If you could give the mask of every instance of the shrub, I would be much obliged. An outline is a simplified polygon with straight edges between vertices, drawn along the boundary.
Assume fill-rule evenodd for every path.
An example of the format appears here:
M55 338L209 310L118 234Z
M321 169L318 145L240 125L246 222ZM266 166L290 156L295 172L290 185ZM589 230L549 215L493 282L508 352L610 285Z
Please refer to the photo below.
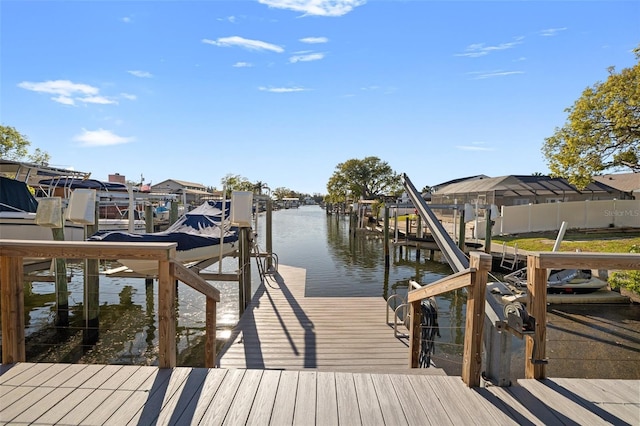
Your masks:
M609 278L609 284L612 289L619 288L624 288L636 294L640 295L640 270L629 270L627 271L618 271L611 274ZM640 245L632 245L629 251L631 253L640 253Z

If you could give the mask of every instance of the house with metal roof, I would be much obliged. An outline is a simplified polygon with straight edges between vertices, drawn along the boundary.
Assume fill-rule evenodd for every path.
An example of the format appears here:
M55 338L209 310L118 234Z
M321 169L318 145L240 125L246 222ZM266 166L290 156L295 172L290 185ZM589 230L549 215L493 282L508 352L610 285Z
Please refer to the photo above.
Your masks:
M592 200L630 199L631 195L627 192L613 187L599 181L594 181L583 189L579 189L572 185L564 178L555 178L548 176L522 175L508 175L510 176L494 177L476 176L451 183L438 185L436 191L432 193L432 204L439 204L467 203L476 204L494 204L499 207L517 205Z

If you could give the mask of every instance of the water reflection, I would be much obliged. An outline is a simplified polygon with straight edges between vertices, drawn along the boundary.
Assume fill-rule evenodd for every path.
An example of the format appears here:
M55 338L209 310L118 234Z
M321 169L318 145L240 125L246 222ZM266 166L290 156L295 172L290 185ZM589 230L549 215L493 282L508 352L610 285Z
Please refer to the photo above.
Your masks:
M306 297L384 297L397 294L405 298L410 279L425 284L435 281L451 273L450 269L436 254L434 259L428 259L425 251L417 261L414 249L403 250L403 254L393 253L393 260L389 268L384 268L384 244L381 234L350 231L348 218L343 216L328 216L317 205L273 212L273 249L280 263L307 269ZM70 264L69 301L69 327L63 330L55 326L55 296L53 283L32 283L25 287L27 361L107 363L150 365L157 364L158 345L157 282L146 283L144 279L117 278L100 275L100 307L99 338L96 344L90 346L82 344L84 291L82 264ZM177 296L177 340L179 365L202 366L204 358L205 296L180 283ZM437 298L441 336L436 340L435 364L448 363L451 374L455 374L460 365L463 339L465 295L454 292ZM238 284L233 282L211 282L222 292L217 311L218 347L222 345L230 330L238 320ZM257 234L260 247L265 247L265 215L258 218ZM228 272L238 270L237 259L227 258L222 261L222 270ZM260 283L256 266L252 260L252 288L255 293ZM102 262L99 269L104 270L115 265ZM379 320L385 321L382 312Z

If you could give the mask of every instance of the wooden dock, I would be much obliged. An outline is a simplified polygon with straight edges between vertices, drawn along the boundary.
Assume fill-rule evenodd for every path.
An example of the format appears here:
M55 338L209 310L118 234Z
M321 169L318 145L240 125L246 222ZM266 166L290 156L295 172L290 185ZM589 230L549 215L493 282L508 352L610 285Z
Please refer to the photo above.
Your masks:
M515 387L467 388L459 377L310 371L186 368L161 369L149 366L92 365L81 364L18 363L0 366L0 424L65 425L313 425L479 425L636 425L640 424L640 381L570 379L520 380Z
M280 265L276 273L267 276L235 328L226 346L220 351L218 365L224 368L280 369L309 369L356 372L418 372L422 374L445 374L442 370L435 368L416 370L409 369L409 357L408 342L407 338L396 338L392 327L386 324L386 301L381 297L305 297L306 270L289 266Z

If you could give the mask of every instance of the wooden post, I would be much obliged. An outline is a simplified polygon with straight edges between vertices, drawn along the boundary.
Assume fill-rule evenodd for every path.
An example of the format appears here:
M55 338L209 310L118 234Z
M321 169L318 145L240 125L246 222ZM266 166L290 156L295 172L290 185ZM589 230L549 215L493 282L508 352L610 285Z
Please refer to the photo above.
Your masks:
M205 368L214 368L216 361L216 301L208 296L206 299L206 308L205 353Z
M178 218L178 204L177 200L173 200L175 201L171 201L170 207L169 218L169 223L170 225L176 222Z
M25 340L25 324L23 270L23 257L6 257L4 256L0 258L0 291L2 327L2 364L9 364L26 361Z
M83 345L94 345L97 341L99 337L99 259L85 259L84 289L84 318ZM92 235L98 231L99 215L99 202L95 202L95 207L94 224L85 226L85 236Z
M546 377L546 368L544 364L533 364L532 359L542 359L546 358L546 321L547 299L547 269L537 267L538 256L530 255L527 258L527 281L528 301L527 305L528 313L535 318L535 332L534 336L527 335L525 343L525 378L530 379L542 379ZM534 354L534 338L536 343L536 350Z
M267 250L266 270L269 271L273 266L273 261L272 256L273 252L272 241L272 202L269 197L266 204L266 222L265 226L266 232L266 252Z
M242 253L243 263L244 267L242 271L242 284L244 288L244 310L249 304L252 296L251 291L251 241L250 228L244 227L242 229Z
M462 250L464 251L465 245L466 235L465 237L466 229L465 215L464 206L463 208L459 215L459 219L460 221L459 226L459 230L458 247Z
M416 237L418 238L422 238L422 224L421 217L422 216L418 215L417 220L417 224ZM421 241L417 240L416 245L416 258L415 256L416 261L419 261L421 252L420 249L420 242Z
M69 323L68 287L66 263L66 259L54 258L55 266L55 281L56 303L56 314L55 325L58 327L68 327ZM52 228L53 241L64 241L64 223L62 228Z
M390 264L389 243L389 210L387 205L385 205L384 222L384 258L385 268L389 268Z
M467 305L462 368L462 379L467 386L472 387L478 387L480 384L480 378L482 363L482 342L484 319L485 298L488 273L491 267L491 256L485 253L476 252L472 252L470 258L470 267L476 269L471 275L471 284L467 289L468 296Z
M486 226L485 227L485 243L484 252L491 254L492 229L493 224L491 218L491 210L490 206L486 208L485 213Z
M145 206L145 232L150 233L154 232L153 206L149 203L148 202ZM134 221L135 219L135 212L130 212L130 214L134 214Z
M409 337L409 368L419 368L419 357L421 345L421 301L410 302L409 311L410 318Z
M410 225L411 222L410 215L406 215L405 224L405 240L408 240L411 228Z
M160 260L158 267L159 303L158 309L159 327L159 353L158 355L160 368L172 368L176 366L176 292L175 278L171 276L170 269L170 262L167 260Z

